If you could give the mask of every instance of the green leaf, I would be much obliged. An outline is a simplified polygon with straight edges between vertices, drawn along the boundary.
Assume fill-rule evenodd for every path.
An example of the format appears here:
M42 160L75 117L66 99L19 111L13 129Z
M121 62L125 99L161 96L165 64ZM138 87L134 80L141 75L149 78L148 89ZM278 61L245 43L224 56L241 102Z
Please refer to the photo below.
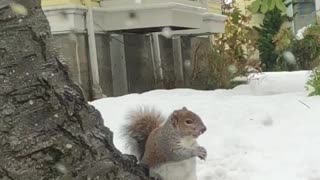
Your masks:
M264 15L268 10L268 1L270 0L263 0L261 6L261 11Z
M287 9L284 2L281 0L275 0L276 2L276 7L283 12L286 12L287 10Z
M261 4L261 0L254 0L256 1L252 2L249 8L250 11L254 13L257 13L259 9Z
M285 5L287 8L291 5L293 5L293 2L287 2L289 3L285 3Z
M268 9L269 9L273 1L274 0L269 0L267 1L268 3L267 2Z
M269 9L270 11L274 9L276 4L276 0L269 0Z

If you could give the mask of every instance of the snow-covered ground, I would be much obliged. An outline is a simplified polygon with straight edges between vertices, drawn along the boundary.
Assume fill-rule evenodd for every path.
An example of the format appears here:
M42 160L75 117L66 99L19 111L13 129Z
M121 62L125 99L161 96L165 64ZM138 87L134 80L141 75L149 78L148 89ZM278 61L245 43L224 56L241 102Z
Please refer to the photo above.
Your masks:
M107 98L91 102L101 112L107 126L114 132L114 143L123 153L128 153L118 131L125 121L125 116L128 111L139 106L149 105L157 108L167 115L174 110L184 106L200 115L209 130L199 138L199 144L203 145L208 151L208 157L206 161L198 160L198 174L199 180L320 180L320 97L308 97L304 87L309 75L305 70L298 72L290 72L270 73L254 76L248 85L242 85L230 90L198 91L189 89L157 90L141 94L132 94L116 98Z

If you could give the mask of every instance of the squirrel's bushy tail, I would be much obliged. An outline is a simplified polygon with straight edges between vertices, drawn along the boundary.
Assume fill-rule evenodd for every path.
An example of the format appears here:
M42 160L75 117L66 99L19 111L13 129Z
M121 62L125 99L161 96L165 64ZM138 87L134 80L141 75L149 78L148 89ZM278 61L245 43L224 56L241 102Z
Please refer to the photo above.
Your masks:
M161 126L165 119L161 114L161 113L153 108L148 108L144 107L137 110L132 111L128 113L127 117L127 121L125 125L122 130L124 136L127 142L127 146L133 155L134 154L139 160L139 162L142 158L145 150L145 145L149 135L153 130Z

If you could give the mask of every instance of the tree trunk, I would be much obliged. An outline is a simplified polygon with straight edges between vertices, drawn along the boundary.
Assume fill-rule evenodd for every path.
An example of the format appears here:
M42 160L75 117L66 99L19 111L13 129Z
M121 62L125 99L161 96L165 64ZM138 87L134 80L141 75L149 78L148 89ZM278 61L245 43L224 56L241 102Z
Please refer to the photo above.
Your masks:
M51 35L48 22L40 6L40 0L17 0L16 2L24 6L29 13L25 16L14 13L10 7L0 4L0 134L0 179L21 179L26 180L31 179L35 180L46 179L118 179L131 180L146 179L147 170L143 167L137 165L136 160L133 156L123 155L115 148L112 139L112 132L103 125L103 120L99 112L87 103L79 87L74 84L68 76L66 68L52 46L51 41ZM17 12L22 10L18 8Z

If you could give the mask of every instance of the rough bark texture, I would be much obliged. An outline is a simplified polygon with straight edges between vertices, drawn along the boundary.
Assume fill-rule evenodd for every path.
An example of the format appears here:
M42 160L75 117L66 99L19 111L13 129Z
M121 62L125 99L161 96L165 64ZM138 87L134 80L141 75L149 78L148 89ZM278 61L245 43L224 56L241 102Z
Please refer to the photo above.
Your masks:
M0 179L21 179L25 180L32 179L36 180L45 179L119 179L129 180L148 179L145 175L147 171L143 167L136 165L136 159L128 155L123 155L114 147L110 130L104 126L101 114L86 102L81 91L69 78L65 67L51 45L49 25L41 9L39 0L20 0L15 1L25 6L29 12L27 16L23 17L17 15L8 7L0 9Z

